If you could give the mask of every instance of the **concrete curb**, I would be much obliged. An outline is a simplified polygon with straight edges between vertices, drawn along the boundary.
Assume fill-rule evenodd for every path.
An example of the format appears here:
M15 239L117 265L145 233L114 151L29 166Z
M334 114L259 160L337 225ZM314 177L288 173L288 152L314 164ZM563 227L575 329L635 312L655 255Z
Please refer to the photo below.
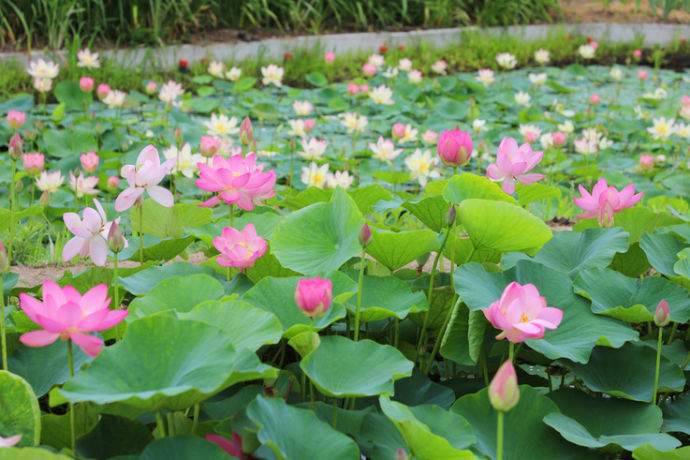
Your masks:
M302 48L310 49L317 45L326 50L344 53L359 51L370 52L377 50L381 45L396 46L400 44L411 46L423 42L439 47L462 43L462 33L469 31L481 31L482 28L472 27L425 30L405 32L354 33L269 39L253 42L224 43L205 45L173 45L160 48L131 48L119 50L104 50L100 55L114 58L127 67L150 66L161 68L170 68L177 65L178 60L185 59L191 64L206 57L223 61L241 60L262 54L267 58L280 59L286 51ZM549 34L561 29L576 36L589 36L598 41L623 43L642 38L644 46L667 45L678 39L690 36L690 25L582 23L584 24L535 25L483 28L486 34L494 36L505 34L528 41L548 38ZM32 53L32 59L45 58L57 59L64 62L66 53L36 51ZM29 65L26 53L0 53L0 60L16 60L25 65Z

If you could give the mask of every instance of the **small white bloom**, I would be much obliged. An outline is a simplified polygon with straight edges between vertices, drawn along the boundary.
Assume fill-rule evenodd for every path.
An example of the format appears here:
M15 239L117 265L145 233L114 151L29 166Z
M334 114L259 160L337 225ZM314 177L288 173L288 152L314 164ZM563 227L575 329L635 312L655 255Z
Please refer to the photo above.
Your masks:
M44 192L52 193L58 190L58 189L63 183L65 179L61 174L60 171L50 172L43 170L38 178L36 178L36 187L40 190Z
M229 80L235 82L237 82L240 78L242 74L242 70L239 68L233 66L230 70L225 73L225 77Z
M500 53L496 56L496 60L500 67L507 69L514 69L517 64L517 60L515 56L509 53Z
M546 73L542 73L536 74L530 73L529 76L529 80L534 84L538 86L540 86L547 82L547 75Z
M125 101L126 93L118 90L111 90L102 101L110 108L122 107Z
M538 139L541 134L541 129L535 125L529 124L519 124L519 130L520 134L530 143L534 142Z
M438 164L439 160L438 157L432 155L430 150L426 150L423 152L417 148L413 154L405 158L404 162L408 169L410 170L412 179L417 179L422 187L425 187L429 179L437 178L440 177L440 173L435 168Z
M418 83L422 82L423 78L422 73L420 70L412 70L408 72L407 77L408 75L408 80L413 83Z
M185 143L179 151L175 145L171 145L168 149L163 150L163 154L167 160L175 159L176 163L170 171L174 173L180 171L185 177L192 178L197 171L198 170L197 163L206 161L200 153L192 154L191 151L191 147L189 143Z
M539 65L543 65L547 64L550 60L550 53L548 50L540 49L535 51L534 56L535 62L539 64Z
M662 100L667 99L668 95L667 91L663 88L659 87L654 90L655 91L645 93L643 96L644 98L656 100Z
M298 155L306 159L318 159L324 155L328 143L324 140L319 140L315 138L303 138L301 143L303 150L298 152L297 151Z
M257 152L257 156L261 157L265 157L268 158L273 157L279 154L279 152L271 150L260 150Z
M380 104L387 105L395 103L392 99L393 91L385 85L380 85L369 92L370 97L375 104Z
M422 141L428 145L436 145L438 137L438 133L434 131L428 129L421 135Z
M348 127L347 132L361 134L364 130L368 123L368 120L366 116L359 115L359 113L351 113L347 112L343 114L343 119L341 122L342 125Z
M329 188L333 188L340 187L346 190L349 189L355 177L349 175L348 171L337 171L334 173L328 173L326 179L326 183Z
M690 124L684 124L679 122L679 123L675 125L675 134L680 137L686 139L690 138Z
M274 64L271 64L266 67L261 67L261 71L263 78L262 83L266 86L272 84L278 87L282 87L282 81L284 74L284 69Z
M431 70L435 73L439 74L440 75L446 75L447 64L444 60L440 60L435 62L435 63L431 65Z
M396 158L402 153L403 149L395 149L395 146L392 140L384 139L381 135L376 144L370 142L368 145L375 157L381 161L391 164L391 161Z
M403 58L398 61L398 68L400 71L404 71L406 72L411 70L413 64L411 60L407 58Z
M517 92L514 97L517 104L522 105L526 107L530 105L531 97L528 93L521 91Z
M565 132L563 133L569 134L574 132L574 125L572 121L571 120L567 120L563 123L558 124L558 131Z
M548 149L553 146L553 140L552 133L546 133L542 135L541 134L540 141L541 144L544 149Z
M620 81L622 80L624 76L624 72L618 67L614 65L611 69L609 74L612 80L616 81Z
M291 129L286 133L293 136L305 136L306 132L303 119L292 119L287 121Z
M659 118L654 118L652 127L647 128L647 132L651 134L654 140L660 140L664 141L668 140L671 135L674 134L675 128L674 124L675 120L672 118L667 120L664 116Z
M589 139L582 137L584 138L579 138L574 140L574 145L575 151L581 154L585 155L589 155L597 152L598 148L598 144L597 144L596 140Z
M308 101L297 101L297 100L293 102L292 106L297 116L308 116L312 112L313 108L312 104Z
M223 63L218 61L211 61L208 66L208 72L209 74L218 78L222 78L223 76L224 71L225 67Z
M181 83L171 80L166 83L162 85L159 91L159 99L168 104L172 104L174 105L178 98L185 94Z
M35 78L34 79L33 85L36 90L42 93L49 92L52 88L52 80L49 78L37 78L39 77Z
M385 60L383 56L376 54L374 54L368 57L368 63L377 67L377 68L383 66L385 62Z
M411 124L407 124L406 126L405 124L405 131L403 136L397 141L402 144L409 142L416 142L417 140L418 130L414 128L413 128Z
M398 76L399 72L397 68L395 67L389 67L381 74L386 78L395 78Z
M476 118L478 119L474 119L472 124L472 128L475 133L480 134L488 130L486 126L486 120L480 119Z
M58 76L59 70L59 66L52 61L45 62L43 59L38 59L38 61L30 61L29 67L26 69L27 73L35 79L52 79Z
M490 69L480 69L475 79L482 83L486 88L495 82L494 72Z
M100 68L99 53L92 53L88 48L84 48L77 53L78 62L77 65L78 67L94 69L95 68Z
M237 117L234 116L230 118L223 114L212 113L210 120L205 121L201 124L206 127L208 135L219 137L223 139L227 139L231 135L239 132L238 121Z
M578 49L578 52L582 58L587 59L592 59L594 56L595 52L595 48L588 44L583 44L585 45L581 45Z
M308 167L303 165L302 169L302 173L300 177L301 181L308 187L312 187L323 188L326 183L329 165L328 163L318 166L315 162L311 162Z

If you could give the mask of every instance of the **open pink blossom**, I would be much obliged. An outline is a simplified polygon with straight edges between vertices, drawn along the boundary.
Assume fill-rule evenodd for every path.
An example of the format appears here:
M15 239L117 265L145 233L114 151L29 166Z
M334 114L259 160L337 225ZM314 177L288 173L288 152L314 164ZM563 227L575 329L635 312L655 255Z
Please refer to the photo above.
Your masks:
M78 254L83 257L90 256L94 264L98 266L102 266L106 263L108 253L107 240L108 233L113 222L119 224L120 216L113 221L107 221L105 212L98 200L93 199L96 210L88 207L83 210L83 219L79 218L78 214L69 212L63 214L63 219L67 228L74 236L67 243L63 249L62 257L64 262L69 261ZM127 247L127 243L125 239L125 247Z
M11 129L16 130L21 128L25 122L26 118L26 114L27 113L15 110L10 110L6 116L6 120L8 125Z
M172 207L174 203L174 199L172 193L168 190L158 185L169 172L172 167L176 164L176 159L173 158L161 164L158 151L153 145L148 145L141 152L138 157L135 165L124 165L121 169L121 176L126 179L128 183L128 187L119 194L115 202L115 207L116 211L121 212L129 208L137 202L141 203L145 190L153 200L165 207Z
M587 212L577 216L583 218L590 218L597 217L600 226L605 227L609 227L613 226L614 220L614 214L634 205L641 199L643 192L635 194L635 190L632 183L623 188L620 192L613 186L609 186L605 178L600 178L593 188L591 194L580 184L579 189L581 197L573 199L575 204Z
M81 198L85 195L97 195L99 192L96 188L100 179L96 176L91 176L85 177L82 171L79 171L79 175L75 176L70 170L70 179L69 181L70 187L74 192L77 198Z
M515 192L515 182L525 185L529 185L545 177L543 174L527 173L535 167L541 160L543 156L543 151L533 151L529 143L526 143L519 147L515 139L511 138L504 138L499 146L497 156L497 160L496 164L490 164L487 169L487 176L494 181L502 181L502 188L505 193L512 194Z
M237 154L226 159L219 155L214 156L212 167L203 163L198 164L200 178L196 181L196 185L203 190L220 193L200 205L205 207L217 205L221 200L229 204L236 204L243 210L253 210L256 205L261 205L263 200L275 196L275 189L276 175L274 171L262 172L263 165L256 165L255 153L250 153L247 157Z
M324 53L324 59L326 63L333 63L335 59L336 56L334 52L330 51Z
M112 310L108 309L111 299L107 297L108 289L106 284L100 284L87 291L83 296L72 286L61 287L51 280L45 280L42 286L43 302L24 293L20 294L21 308L32 321L44 329L29 332L22 335L19 340L24 344L31 347L40 347L49 345L59 338L64 341L71 340L76 344L88 355L94 357L98 355L103 347L103 339L86 333L90 332L108 330L121 322L127 315L129 311L121 310Z
M43 154L36 152L30 153L23 154L22 159L23 165L26 170L29 174L33 176L37 176L44 168L45 158Z
M217 258L218 264L224 267L236 267L243 271L244 269L252 267L256 259L264 255L267 249L267 244L264 238L257 235L256 230L253 224L249 223L240 231L232 227L225 227L222 232L221 236L214 238L213 243L215 248L222 253Z
M536 287L532 284L521 285L516 282L512 282L506 288L499 299L488 307L482 310L485 316L495 328L504 330L495 338L500 339L506 338L513 343L523 342L526 338L535 339L540 339L544 337L545 329L556 329L562 320L563 313L560 309L547 306L546 299L540 295Z

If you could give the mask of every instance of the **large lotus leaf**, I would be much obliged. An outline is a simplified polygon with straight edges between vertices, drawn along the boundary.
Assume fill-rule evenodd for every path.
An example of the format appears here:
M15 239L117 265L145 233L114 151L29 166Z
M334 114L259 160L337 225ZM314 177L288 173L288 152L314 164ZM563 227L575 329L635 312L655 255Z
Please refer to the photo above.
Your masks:
M258 440L272 450L278 460L296 459L333 460L359 460L360 456L358 447L354 441L345 435L332 429L329 425L318 419L316 415L311 411L287 405L282 398L266 398L260 395L247 407L247 416L258 426Z
M44 147L45 151L49 156L61 158L69 157L74 158L83 152L98 149L98 144L94 135L90 132L83 129L74 129L66 130L48 129L44 131L43 138Z
M102 415L97 425L88 433L78 439L76 448L79 455L86 458L108 459L117 455L140 454L153 439L150 428L143 424L125 417L109 415Z
M677 260L677 254L687 246L682 242L672 233L656 231L650 234L646 233L641 237L640 246L645 253L652 267L658 272L667 276L675 276L674 264Z
M448 409L456 399L453 390L434 381L415 368L411 377L401 379L396 381L394 386L395 392L393 400L409 406L415 406L423 404L434 404L444 409Z
M58 450L71 447L71 424L69 412L63 415L54 414L46 414L41 417L41 444L50 446ZM75 438L78 439L89 432L97 425L99 416L99 408L95 404L88 403L73 406L75 422Z
M155 235L159 238L164 239L170 237L180 238L187 227L194 228L203 225L212 221L213 215L210 208L199 207L197 203L178 203L171 207L165 207L148 198L144 200L141 211L133 207L130 212L130 219L132 224L132 228L137 231L141 231L140 216L140 212L143 214L143 233Z
M283 330L279 320L271 313L261 309L247 302L236 300L226 301L207 301L200 304L188 313L181 313L177 315L182 319L191 319L213 325L225 331L232 340L233 345L236 349L245 348L253 351L266 343L276 343L280 340Z
M22 436L17 446L38 446L41 434L40 411L38 401L29 383L19 376L7 371L0 371L0 416L0 437L5 438L21 434Z
M491 181L485 177L470 173L462 173L450 179L443 190L443 197L452 203L459 204L465 200L470 199L483 199L501 201L517 204L516 200L511 196L502 191L500 187L497 183Z
M215 273L212 268L200 265L196 265L186 262L175 262L171 264L160 266L153 266L126 277L120 277L120 285L129 292L134 295L139 295L148 293L161 282L169 278L177 276L186 276L203 273L211 276Z
M463 303L458 303L454 307L450 320L444 334L439 351L443 357L454 361L459 364L466 365L471 365L475 364L484 341L485 330L490 327L483 314L480 310L469 311L467 306Z
M350 195L357 205L362 214L367 214L373 212L372 207L373 205L382 200L390 200L392 197L391 191L385 189L379 184L372 184L365 187L360 187L349 192Z
M165 315L154 315L131 322L123 340L101 352L88 369L66 383L60 392L71 402L93 401L98 404L119 402L138 409L153 412L166 408L170 410L185 409L228 386L233 381L233 372L246 366L246 357L236 352L228 335L218 328L193 320L181 320Z
M528 385L519 385L520 398L518 404L504 415L504 444L503 459L508 460L541 460L592 459L592 452L568 443L542 421L545 415L559 411L555 403ZM476 446L483 454L495 459L496 449L497 416L489 401L488 389L484 388L479 392L462 396L449 410L464 417L470 424L477 438Z
M480 264L470 263L457 268L454 274L456 291L472 311L488 308L491 304L499 299L506 286L513 281L523 284L532 283L547 300L547 305L561 309L565 313L558 329L546 331L545 338L537 340L528 339L525 343L531 348L553 359L564 357L577 362L586 363L595 345L603 345L620 348L625 342L638 339L638 333L620 321L602 317L592 313L587 302L573 294L571 281L566 274L531 261L519 261L516 266L504 273L488 273ZM489 334L498 334L498 330L489 325Z
M394 381L411 375L414 364L406 359L402 353L393 347L368 340L363 340L355 342L345 337L335 335L322 337L320 345L300 362L301 368L322 393L331 396L343 397L350 396L371 396L383 394L390 395L394 394Z
M54 453L47 449L35 447L25 447L23 448L0 448L0 460L70 460L73 458L68 456Z
M147 294L132 301L129 309L139 316L145 316L168 310L174 310L178 312L189 312L197 305L203 301L220 299L225 293L223 285L216 279L206 274L195 274L187 276L178 276L169 278L162 281Z
M668 432L681 432L686 434L690 434L690 396L687 392L672 401L665 404L663 408L664 416L664 420L663 431Z
M299 309L294 299L294 294L300 277L278 278L267 277L262 280L244 294L243 299L256 306L275 315L279 320L284 331L284 336L288 338L310 329L311 320ZM317 329L322 329L346 315L345 308L340 304L357 292L357 284L341 272L331 272L328 277L333 283L333 299L330 307L326 315L315 320L313 326Z
M350 258L361 253L361 247L358 240L358 234L364 222L357 206L344 190L337 188L334 192L332 200L328 203L316 203L291 214L278 224L272 235L271 242L272 251L284 267L306 275L321 275L337 269Z
M651 444L644 444L633 451L633 459L638 460L687 460L690 456L690 446L681 447L681 448L670 451L662 451L655 449Z
M194 458L208 460L228 460L228 454L216 444L196 436L186 435L159 439L148 445L141 455L133 458L140 460L186 460ZM129 457L116 457L119 459L129 459Z
M593 391L606 393L618 397L639 401L650 402L653 392L656 358L656 352L653 348L641 343L629 343L618 349L599 347L594 350L588 364L573 363L565 362L575 375L583 379L585 385ZM674 391L682 391L685 384L685 378L679 366L662 355L659 374L659 391L663 392Z
M575 444L591 448L601 448L613 443L631 451L643 444L648 443L662 450L671 450L681 443L671 436L659 432L662 422L661 410L655 405L635 402L623 399L609 398L596 398L574 389L564 388L546 395L557 404L561 412L549 414L544 418L544 422L556 430L567 440Z
M368 414L365 418L362 427L362 434L356 438L364 453L372 460L389 460L394 457L398 449L402 448L409 452L409 449L405 449L405 441L395 425L384 415L377 411Z
M412 292L410 288L404 281L392 276L381 277L373 276L364 276L363 281L360 314L360 321L364 323L383 319L394 316L403 320L410 312L423 311L427 309L427 302L426 295L421 291ZM355 294L347 301L346 306L351 313L355 314L357 297Z
M438 235L429 229L401 232L392 232L373 229L372 234L372 242L366 247L366 252L379 262L392 271L396 270L413 261L419 257L429 252L438 250L440 244L437 237Z
M682 223L682 220L673 216L666 212L656 213L648 208L639 206L625 209L615 215L614 226L620 226L630 234L629 238L631 243L640 241L643 234L653 232L654 229Z
M194 242L194 237L187 235L180 238L173 237L162 239L150 234L145 234L143 238L144 248L143 255L145 261L167 261L182 253L190 244ZM129 247L123 250L119 255L120 260L130 260L139 262L140 258L139 251L139 238L129 238Z
M532 259L553 269L567 273L573 279L579 271L589 268L603 268L608 266L617 252L625 252L628 248L628 234L619 227L605 229L595 228L578 233L565 231L555 232L553 238L546 243ZM508 253L503 257L501 266L505 269L512 267L518 260L530 258L522 253Z
M449 412L435 405L422 405L411 407L392 401L386 396L379 396L379 403L383 412L396 426L402 435L412 454L420 458L431 460L472 460L476 458L472 452L465 449L476 441L473 431L468 421L458 414Z
M458 207L458 217L476 248L489 248L502 252L519 251L534 254L548 241L552 238L552 233L548 226L539 218L519 206L508 202L480 199L466 199Z
M414 201L405 201L402 205L406 208L423 223L433 231L438 233L446 224L446 215L451 205L442 197L438 195Z
M79 84L73 81L65 80L57 84L54 91L55 96L58 101L65 104L65 108L71 111L84 110L85 102L87 107L92 103L92 97L90 92L85 92L81 90Z
M678 260L673 266L675 274L683 276L686 278L690 278L690 248L685 248L677 254Z
M651 321L658 304L662 299L666 299L670 308L670 316L672 321L684 323L690 319L690 297L685 289L662 277L647 277L641 280L627 277L615 271L606 269L591 269L580 272L574 283L575 292L590 299L592 303L591 307L593 312L630 322L638 322Z
M562 196L561 189L555 186L538 183L528 185L516 184L516 187L519 204L524 207L533 202L536 201L554 198L558 199Z
M8 363L10 371L24 378L32 387L35 394L40 397L46 394L54 385L64 383L69 377L67 349L66 343L59 340L50 345L38 348L20 346L13 356L9 356ZM81 372L81 367L84 363L89 362L93 359L87 355L78 347L73 347L73 354L75 375Z

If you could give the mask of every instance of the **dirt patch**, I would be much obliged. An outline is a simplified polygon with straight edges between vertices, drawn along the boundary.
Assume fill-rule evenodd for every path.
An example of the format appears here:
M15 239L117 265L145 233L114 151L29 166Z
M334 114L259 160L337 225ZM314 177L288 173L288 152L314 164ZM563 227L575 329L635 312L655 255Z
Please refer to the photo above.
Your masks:
M663 11L662 7L657 8L656 14L652 11L647 1L641 1L640 10L636 11L634 0L629 0L625 2L617 1L612 1L605 7L603 1L566 0L560 2L563 22L570 23L587 23L591 22L602 23L657 23L680 24L690 24L690 13L680 10L673 10L666 19L662 17ZM657 2L662 5L665 2Z
M555 217L545 223L554 231L572 231L572 230L575 223L576 222L564 217Z

